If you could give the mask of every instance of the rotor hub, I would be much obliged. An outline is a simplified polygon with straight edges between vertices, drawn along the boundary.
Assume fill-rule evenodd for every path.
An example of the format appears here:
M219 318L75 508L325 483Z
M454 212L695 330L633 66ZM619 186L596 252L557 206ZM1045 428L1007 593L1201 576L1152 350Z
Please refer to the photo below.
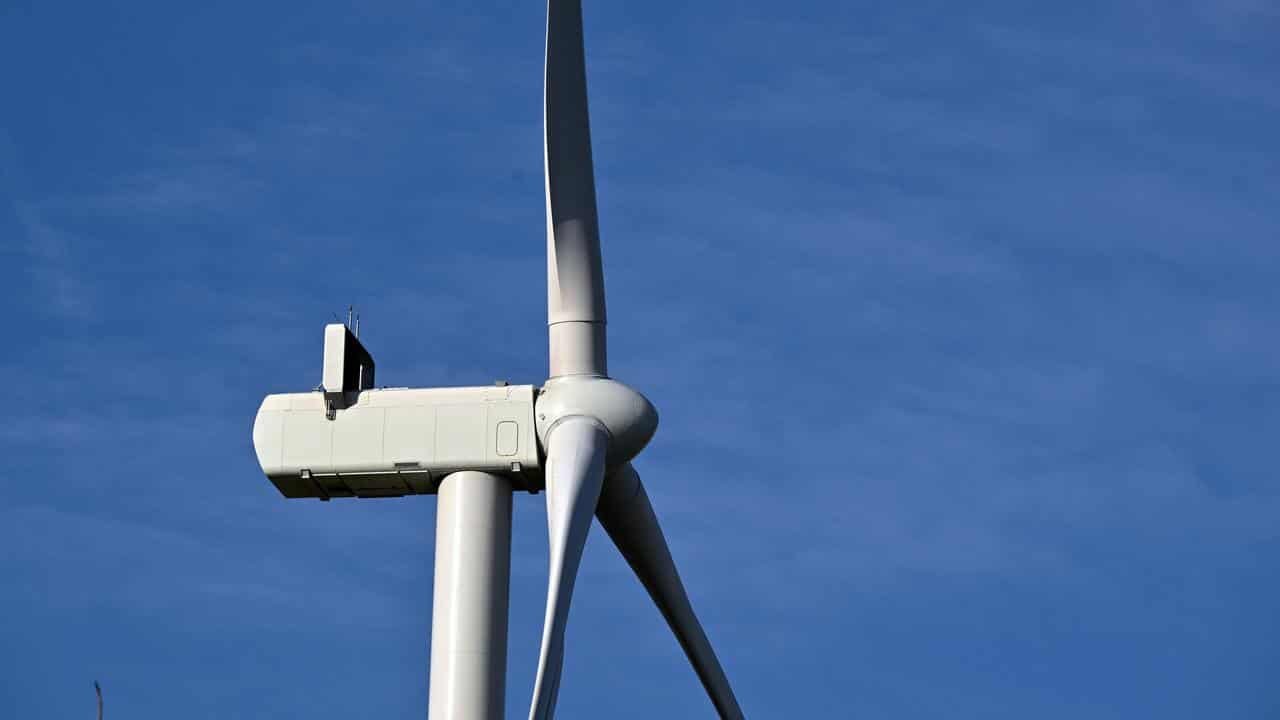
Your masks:
M571 416L587 417L600 423L609 435L607 465L614 466L630 461L647 445L657 428L658 416L655 407L639 392L620 382L609 378L585 376L569 376L550 379L543 387L535 403L536 427L538 437L545 453L550 434L558 422Z

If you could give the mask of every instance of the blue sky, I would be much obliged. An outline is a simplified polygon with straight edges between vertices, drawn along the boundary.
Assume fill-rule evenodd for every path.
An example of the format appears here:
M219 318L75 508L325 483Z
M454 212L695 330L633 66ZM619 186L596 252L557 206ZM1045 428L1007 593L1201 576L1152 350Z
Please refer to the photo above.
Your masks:
M663 416L658 435L638 463L695 602L749 717L970 718L1280 717L1280 482L1275 463L1280 417L1280 42L1280 9L1266 0L1078 3L745 3L587 3L587 44L614 375L647 393ZM0 257L8 421L0 424L0 715L17 718L90 717L93 679L103 681L109 716L140 718L421 718L426 710L434 499L286 503L260 474L250 450L250 422L264 393L305 390L318 382L322 325L355 302L384 383L415 386L541 381L546 373L540 111L543 6L532 2L86 3L6 1L0 11ZM710 717L711 709L659 616L597 527L589 541L570 625L561 718ZM542 497L517 497L507 708L522 718L532 689L545 588L546 541Z

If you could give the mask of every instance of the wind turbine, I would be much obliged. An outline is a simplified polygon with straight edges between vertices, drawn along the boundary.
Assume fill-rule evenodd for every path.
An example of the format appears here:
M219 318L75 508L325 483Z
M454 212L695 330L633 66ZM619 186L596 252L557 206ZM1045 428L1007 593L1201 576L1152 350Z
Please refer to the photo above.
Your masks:
M545 489L550 550L546 612L529 720L553 718L565 653L564 638L575 580L593 516L599 520L668 623L722 719L744 717L713 649L695 615L642 482L630 463L657 430L657 411L642 394L607 375L605 301L590 140L581 0L549 0L546 39L544 145L547 221L547 288L550 377L542 387L499 385L479 388L375 389L373 359L346 324L326 326L323 383L317 392L271 395L264 400L254 424L255 451L266 475L286 497L377 497L438 493L429 716L434 720L502 718L504 702L512 491Z

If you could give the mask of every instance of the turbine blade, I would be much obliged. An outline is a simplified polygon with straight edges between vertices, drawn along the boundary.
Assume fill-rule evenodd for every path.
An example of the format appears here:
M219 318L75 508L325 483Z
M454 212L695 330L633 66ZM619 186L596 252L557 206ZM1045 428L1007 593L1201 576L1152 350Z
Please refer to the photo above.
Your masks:
M646 492L635 469L628 463L611 472L606 480L596 511L596 516L650 595L680 643L722 720L742 720L743 714L714 651L693 610L673 561L666 541Z
M605 301L590 137L581 0L548 0L544 102L544 149L547 225L548 318L552 377L577 374L606 375L605 324Z
M550 567L544 625L539 663L530 712L530 720L549 720L553 719L563 663L565 631L574 583L595 508L601 492L608 437L603 427L595 421L582 416L573 416L560 421L551 431L548 441L546 476L546 495L550 549Z

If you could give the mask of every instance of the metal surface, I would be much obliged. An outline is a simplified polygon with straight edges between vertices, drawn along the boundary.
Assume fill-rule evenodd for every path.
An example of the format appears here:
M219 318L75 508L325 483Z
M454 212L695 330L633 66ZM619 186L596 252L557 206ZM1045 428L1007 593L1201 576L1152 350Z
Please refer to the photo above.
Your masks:
M505 478L486 473L467 471L450 474L440 486L438 497L429 694L429 720L501 720L504 711L511 538L511 486Z
M340 408L345 407L360 391L373 389L375 385L375 364L369 352L347 326L335 323L325 326L324 355L321 385L328 399Z
M630 460L642 450L652 437L658 426L658 414L651 402L640 393L620 382L608 378L569 376L550 380L545 384L536 401L537 430L545 448L548 430L562 418L575 415L591 417L603 425L609 436L608 465L613 467Z
M433 493L442 476L461 470L476 470L508 476L519 489L539 488L539 459L534 412L535 388L527 384L462 388L364 390L350 407L336 410L329 420L324 395L318 392L269 395L262 403L255 421L253 435L256 454L263 471L286 497L377 497Z

